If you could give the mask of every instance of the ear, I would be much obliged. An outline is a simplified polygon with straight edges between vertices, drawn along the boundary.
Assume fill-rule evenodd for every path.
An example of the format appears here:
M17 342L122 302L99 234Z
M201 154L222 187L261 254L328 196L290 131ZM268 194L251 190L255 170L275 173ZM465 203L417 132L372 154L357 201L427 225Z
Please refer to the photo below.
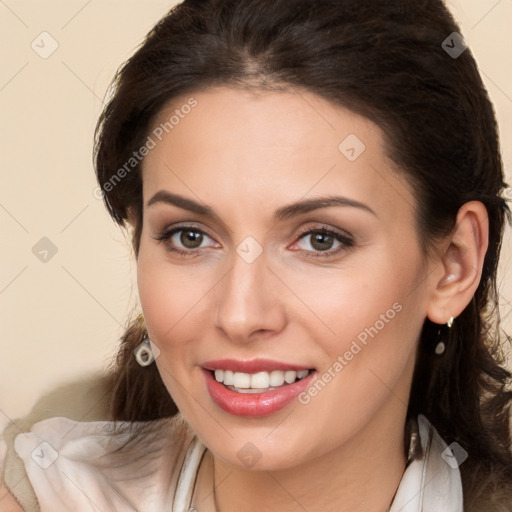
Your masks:
M488 247L488 216L486 208L481 202L471 201L463 205L458 212L455 226L445 244L439 262L439 272L434 273L434 283L427 310L427 316L433 323L444 324L452 317L457 317L470 302L479 284L485 255Z

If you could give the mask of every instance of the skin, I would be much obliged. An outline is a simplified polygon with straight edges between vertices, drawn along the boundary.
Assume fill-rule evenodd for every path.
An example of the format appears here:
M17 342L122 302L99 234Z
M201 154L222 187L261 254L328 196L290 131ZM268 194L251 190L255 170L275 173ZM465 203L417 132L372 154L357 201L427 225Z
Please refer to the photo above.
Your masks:
M385 154L386 141L379 127L365 118L305 91L269 92L217 88L174 99L155 120L156 127L192 96L199 102L147 155L143 164L143 226L137 264L139 295L149 335L161 352L156 362L165 384L188 423L212 453L217 511L385 511L389 507L405 468L403 433L419 333L426 316L441 325L462 312L477 288L487 244L487 218L482 204L474 201L461 207L452 235L437 242L436 249L428 259L418 243L415 196L404 177L394 172ZM296 401L279 412L258 418L241 418L223 411L210 399L200 367L207 360L228 358L244 360L267 358L314 368L322 375L366 328L372 326L397 302L402 308L306 406ZM374 212L351 206L326 207L278 221L271 219L275 210L293 202L336 194L364 204ZM146 205L157 192L164 190L210 206L219 218L212 218L163 202ZM300 230L319 230L324 226L351 237L352 247L329 238L322 250L339 253L317 258L310 256L323 248L310 233L301 238ZM205 235L195 244L184 245L179 233L165 242L154 239L167 229L191 223ZM337 147L350 134L355 134L367 147L355 161L349 161ZM249 264L235 250L250 235L264 252ZM236 454L250 441L262 456L257 464L248 469ZM171 246L190 252L188 257L169 250Z
M13 496L7 489L4 485L0 485L0 504L2 505L2 509L6 512L23 512L23 509L18 503Z

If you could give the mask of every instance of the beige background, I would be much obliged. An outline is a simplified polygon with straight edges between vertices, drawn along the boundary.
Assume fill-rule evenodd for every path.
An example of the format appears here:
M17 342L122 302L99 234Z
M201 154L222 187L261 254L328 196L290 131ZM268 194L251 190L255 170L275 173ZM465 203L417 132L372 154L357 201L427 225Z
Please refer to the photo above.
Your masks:
M0 429L11 419L25 414L41 394L68 380L88 375L109 365L128 313L137 301L133 259L127 240L106 214L102 203L92 195L96 186L92 165L92 135L106 89L116 69L133 51L145 34L173 3L168 1L85 0L47 1L0 0L1 65L0 70L1 167L0 216L2 246L0 272L1 355L0 360ZM475 55L497 111L503 144L503 159L511 182L512 138L512 0L458 0L449 3ZM500 288L505 328L512 333L512 252L508 228L501 268ZM43 263L31 250L42 237L50 239L58 251ZM33 41L36 50L43 54L58 44L57 50L45 60L31 46Z

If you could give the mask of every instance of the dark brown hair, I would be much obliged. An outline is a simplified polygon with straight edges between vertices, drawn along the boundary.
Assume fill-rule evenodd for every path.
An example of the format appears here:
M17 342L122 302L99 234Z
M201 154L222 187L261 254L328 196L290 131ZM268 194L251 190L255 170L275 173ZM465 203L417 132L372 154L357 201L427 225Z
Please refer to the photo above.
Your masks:
M479 200L487 207L490 231L481 280L473 298L449 331L441 330L448 349L441 358L433 350L439 326L425 319L419 345L407 417L425 414L447 442L457 441L470 455L461 468L467 510L479 510L482 503L486 510L511 510L505 505L512 503L512 463L509 410L512 394L507 388L511 375L505 368L500 339L511 341L500 329L496 276L505 220L511 213L501 195L505 187L495 115L470 48L454 59L441 45L445 39L460 29L441 0L392 1L388 0L188 0L176 6L153 28L135 54L120 68L112 85L112 93L97 125L95 155L96 174L109 212L118 224L125 225L129 211L134 215L133 245L137 256L142 220L142 187L140 163L113 183L112 179L147 138L156 115L175 97L222 85L241 88L307 90L366 117L381 127L387 138L388 156L416 190L418 231L427 254L437 239L451 232L459 208L468 201ZM144 421L171 416L178 412L155 367L140 367L132 354L144 334L135 320L123 337L114 372L113 419Z

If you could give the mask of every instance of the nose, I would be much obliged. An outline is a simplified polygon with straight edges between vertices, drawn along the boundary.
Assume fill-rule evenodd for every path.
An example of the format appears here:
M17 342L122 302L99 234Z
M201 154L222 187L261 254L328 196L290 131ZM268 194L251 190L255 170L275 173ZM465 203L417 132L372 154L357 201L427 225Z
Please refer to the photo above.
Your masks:
M275 334L283 330L286 323L286 311L279 292L282 285L279 280L267 266L268 262L263 252L255 261L249 263L237 254L234 255L232 268L217 287L217 293L215 297L217 306L216 315L216 327L229 339L239 343L246 343Z

